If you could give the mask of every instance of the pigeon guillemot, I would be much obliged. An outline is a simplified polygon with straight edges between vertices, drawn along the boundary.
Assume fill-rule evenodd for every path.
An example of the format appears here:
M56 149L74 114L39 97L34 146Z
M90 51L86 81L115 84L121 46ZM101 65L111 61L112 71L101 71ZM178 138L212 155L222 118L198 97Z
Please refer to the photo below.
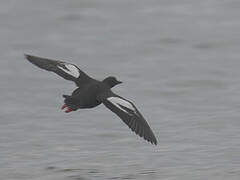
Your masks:
M65 104L62 106L62 110L66 108L66 113L79 109L86 108L92 108L97 106L102 103L108 108L122 119L124 123L126 123L131 130L141 137L155 145L158 143L155 136L147 122L132 102L115 94L111 90L111 88L118 84L122 83L115 78L111 76L106 78L102 81L95 80L82 71L74 64L68 63L61 61L53 60L30 55L25 55L25 58L32 63L37 66L48 71L52 71L65 79L73 81L79 87L73 91L72 95L63 95Z

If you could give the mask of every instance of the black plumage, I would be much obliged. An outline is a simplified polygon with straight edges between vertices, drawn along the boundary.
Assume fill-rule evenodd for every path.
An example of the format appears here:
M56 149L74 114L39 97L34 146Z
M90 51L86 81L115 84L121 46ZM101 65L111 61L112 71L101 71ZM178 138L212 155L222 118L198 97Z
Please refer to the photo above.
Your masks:
M25 55L26 59L35 65L39 67L48 71L52 71L65 79L73 81L79 87L73 91L71 95L63 95L64 99L65 97L64 104L62 108L63 109L67 108L66 112L76 111L78 109L88 108L92 108L97 106L102 103L109 109L122 119L123 122L128 125L128 127L138 135L153 144L157 145L157 140L149 125L142 115L138 110L134 104L128 100L115 94L111 90L111 88L120 83L116 78L111 76L106 78L102 81L99 81L90 77L85 73L79 69L76 65L62 61L53 60L30 55Z

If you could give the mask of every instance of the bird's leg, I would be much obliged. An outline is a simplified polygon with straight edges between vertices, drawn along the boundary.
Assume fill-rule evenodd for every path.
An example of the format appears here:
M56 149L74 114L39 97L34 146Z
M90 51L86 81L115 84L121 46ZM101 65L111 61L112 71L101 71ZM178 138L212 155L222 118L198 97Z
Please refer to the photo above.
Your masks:
M67 107L67 110L64 112L68 113L74 110L70 109L72 108Z
M67 108L65 112L68 113L72 111L74 111L70 108L65 104L64 104L61 109L63 110L63 109Z
M61 109L62 109L62 110L66 108L67 106L68 105L64 104Z

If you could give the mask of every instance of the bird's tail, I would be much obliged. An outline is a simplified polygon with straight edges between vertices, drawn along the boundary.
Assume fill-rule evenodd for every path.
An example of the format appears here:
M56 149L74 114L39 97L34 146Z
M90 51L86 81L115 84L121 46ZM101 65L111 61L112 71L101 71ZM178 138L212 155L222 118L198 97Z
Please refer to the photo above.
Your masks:
M78 109L78 105L76 104L79 103L75 100L77 99L75 99L71 96L67 95L63 95L63 98L65 98L64 102L67 106L68 107L72 109L74 111Z

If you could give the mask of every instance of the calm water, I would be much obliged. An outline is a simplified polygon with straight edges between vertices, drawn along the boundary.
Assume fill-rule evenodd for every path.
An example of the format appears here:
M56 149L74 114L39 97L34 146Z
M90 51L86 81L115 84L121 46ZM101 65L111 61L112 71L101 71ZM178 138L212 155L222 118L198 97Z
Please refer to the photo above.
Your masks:
M204 179L219 180L240 180L240 50L240 0L121 0L43 0L39 1L27 0L0 0L0 164L0 177L4 180L101 180L105 179L170 180L200 180ZM149 122L159 141L159 146L153 146L133 134L121 120L102 105L92 110L81 110L67 115L59 109L63 103L62 94L69 94L76 87L72 83L64 80L51 73L43 71L33 66L23 58L24 53L66 60L75 63L91 76L100 79L113 74L125 83L114 88L115 92L134 101L137 106Z

